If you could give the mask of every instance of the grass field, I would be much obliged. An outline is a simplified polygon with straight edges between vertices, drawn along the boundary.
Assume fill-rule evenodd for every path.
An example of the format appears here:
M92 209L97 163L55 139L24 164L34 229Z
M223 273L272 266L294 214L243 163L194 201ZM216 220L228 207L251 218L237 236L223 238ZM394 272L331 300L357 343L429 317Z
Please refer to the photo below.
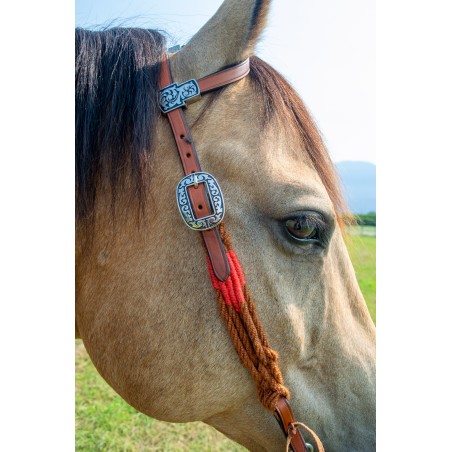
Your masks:
M373 320L376 322L376 239L375 235L371 235L371 230L375 231L374 227L370 226L362 227L358 228L367 228L371 229L363 235L350 234L347 239L347 245L355 270L358 282Z
M157 421L138 412L121 399L104 381L99 375L91 362L81 341L76 339L75 349L76 353L76 451L125 451L129 452L162 451L246 451L212 428L200 422L184 424L176 424ZM350 233L347 244L360 286L372 317L375 323L376 296L375 272L376 240L374 230L363 230L364 234L355 229Z

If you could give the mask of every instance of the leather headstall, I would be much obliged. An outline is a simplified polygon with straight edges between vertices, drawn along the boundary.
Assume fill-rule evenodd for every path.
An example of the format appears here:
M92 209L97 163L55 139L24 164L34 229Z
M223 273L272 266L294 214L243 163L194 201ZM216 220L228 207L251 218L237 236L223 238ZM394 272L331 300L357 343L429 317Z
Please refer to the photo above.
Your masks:
M191 134L182 109L186 104L199 99L200 95L235 82L245 77L249 73L250 67L249 59L226 69L209 75L198 80L191 80L181 83L173 83L169 61L165 54L162 62L159 82L160 90L160 107L163 113L168 117L182 164L185 176L179 183L176 190L176 196L179 209L184 221L190 228L201 232L215 276L222 282L227 280L231 272L230 267L223 243L217 226L222 222L224 214L224 202L220 187L214 177L208 173L202 171ZM305 442L297 426L302 424L295 421L292 411L285 397L280 397L276 403L275 416L287 439L287 450L291 449L296 452L306 452L314 448ZM321 452L323 447L317 443Z
M249 74L249 58L237 65L222 71L212 74L197 81L193 80L179 85L173 82L168 60L165 56L161 66L160 81L160 107L169 119L184 171L187 178L180 188L183 206L187 214L191 214L192 220L198 220L207 216L207 227L196 227L200 222L195 223L193 228L201 231L212 265L215 274L219 280L224 281L229 277L230 269L221 238L216 227L221 221L208 221L212 218L209 214L214 205L212 197L217 193L207 192L212 185L211 178L216 182L213 177L209 178L201 190L197 190L198 184L208 177L201 170L193 140L183 112L180 107L184 106L186 101L191 101L202 94L239 80ZM215 189L221 192L217 183ZM181 202L177 203L181 210ZM202 173L195 177L196 173Z

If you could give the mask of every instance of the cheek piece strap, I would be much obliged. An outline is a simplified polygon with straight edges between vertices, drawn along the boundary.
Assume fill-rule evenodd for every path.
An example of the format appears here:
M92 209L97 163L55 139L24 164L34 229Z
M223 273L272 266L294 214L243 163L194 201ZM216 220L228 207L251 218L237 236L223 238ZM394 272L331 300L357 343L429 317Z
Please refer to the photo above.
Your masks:
M257 313L255 305L246 282L240 261L232 248L232 243L223 223L224 211L224 200L219 185L212 175L202 171L191 134L182 109L187 104L198 99L202 94L240 80L248 74L250 69L249 59L229 68L212 74L198 80L190 80L183 83L173 83L169 61L166 55L162 59L160 74L160 106L170 123L185 175L176 188L176 198L182 218L190 228L201 232L207 254L207 267L220 314L227 328L236 351L242 363L250 372L256 384L259 399L263 406L274 414L287 439L286 450L297 452L315 451L313 446L305 441L298 427L302 427L311 435L317 446L318 452L324 452L323 446L316 434L302 423L296 422L288 402L290 395L289 390L284 386L281 372L278 363L278 354L271 347Z

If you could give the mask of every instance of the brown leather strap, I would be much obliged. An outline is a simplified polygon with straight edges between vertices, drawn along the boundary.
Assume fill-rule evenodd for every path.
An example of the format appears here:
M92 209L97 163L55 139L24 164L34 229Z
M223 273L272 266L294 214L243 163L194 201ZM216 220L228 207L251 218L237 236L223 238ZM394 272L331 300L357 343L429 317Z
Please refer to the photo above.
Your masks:
M165 110L171 126L184 171L185 175L201 171L195 147L181 106L169 111ZM320 452L324 452L323 446L315 433L303 424L295 421L292 411L285 397L280 397L276 404L275 415L287 439L287 451L290 447L295 452L307 452L307 446L297 426L302 426L313 435ZM230 276L230 269L221 237L217 227L212 229L201 231L215 275L219 280L224 282ZM240 64L207 76L197 81L201 94L239 80L249 73L249 58ZM206 192L202 184L196 186L189 186L188 193L196 218L204 217L211 209ZM161 67L159 84L161 90L173 83L168 59L164 56Z
M307 444L298 428L300 426L310 433L315 442L318 452L326 452L321 441L315 432L303 423L295 421L293 413L287 400L285 397L280 397L277 402L275 412L275 416L283 431L287 438L286 451L292 450L295 452L307 452ZM312 450L312 445L309 445Z
M195 147L183 112L180 107L167 113L168 118L171 126L181 160L185 175L201 171ZM224 281L229 277L230 270L223 244L217 228L201 231L215 275L219 280ZM198 81L201 92L205 92L228 84L243 78L249 71L249 61L248 59L240 64L208 76L203 78ZM206 216L211 209L206 192L201 184L196 188L191 186L188 190L189 197L195 214L197 218ZM168 60L165 56L162 62L160 76L159 85L161 90L173 82Z
M234 82L239 80L247 75L250 71L250 67L249 58L248 58L239 64L229 68L209 75L198 80L197 81L201 94L216 89Z
M296 422L294 418L293 413L286 398L284 397L280 397L276 404L275 415L289 442L289 436L290 438L290 445L294 452L307 452L306 444L300 432L297 428L292 428L293 424Z

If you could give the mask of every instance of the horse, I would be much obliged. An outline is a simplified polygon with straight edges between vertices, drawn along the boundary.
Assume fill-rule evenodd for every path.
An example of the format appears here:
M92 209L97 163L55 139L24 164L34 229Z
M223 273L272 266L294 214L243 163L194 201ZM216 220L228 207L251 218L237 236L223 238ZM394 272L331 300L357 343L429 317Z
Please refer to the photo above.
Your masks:
M241 361L218 309L200 233L190 230L181 220L175 198L175 188L184 175L170 124L159 108L159 80L165 58L169 60L173 80L179 84L227 69L249 58L249 75L199 97L183 109L201 165L220 183L225 205L224 224L239 259L262 326L277 362L295 418L307 424L321 439L327 451L375 451L375 328L362 295L344 242L346 209L335 169L317 127L297 93L279 73L253 53L268 16L270 0L225 0L216 13L183 48L167 54L164 35L155 30L116 27L100 31L76 29L76 336L81 338L95 367L110 386L133 407L151 417L170 422L203 421L250 450L281 451L287 442L272 414L260 402L253 377Z

